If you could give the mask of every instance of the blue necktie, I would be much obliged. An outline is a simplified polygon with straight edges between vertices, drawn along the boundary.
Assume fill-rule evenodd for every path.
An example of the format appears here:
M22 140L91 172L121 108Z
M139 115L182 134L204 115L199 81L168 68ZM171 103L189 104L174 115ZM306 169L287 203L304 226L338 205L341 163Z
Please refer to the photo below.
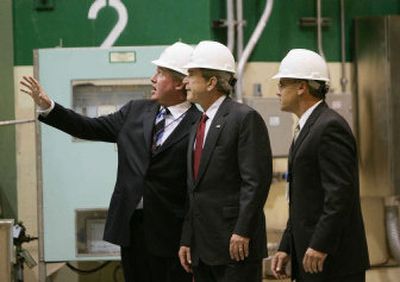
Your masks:
M165 120L166 116L169 112L167 108L161 107L156 117L155 124L153 130L153 138L152 151L154 152L161 144L162 138L164 133L165 125Z

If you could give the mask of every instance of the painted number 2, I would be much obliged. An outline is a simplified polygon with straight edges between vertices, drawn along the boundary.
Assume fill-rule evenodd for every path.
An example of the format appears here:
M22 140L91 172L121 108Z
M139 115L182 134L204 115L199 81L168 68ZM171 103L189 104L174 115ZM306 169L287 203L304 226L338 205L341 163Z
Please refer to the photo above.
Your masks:
M113 8L117 11L118 15L118 21L112 30L104 41L100 47L103 48L110 48L116 41L126 26L128 21L128 13L126 8L124 4L119 0L108 0L109 6ZM88 13L88 18L94 21L97 17L98 12L102 9L107 6L106 0L95 0L91 6Z

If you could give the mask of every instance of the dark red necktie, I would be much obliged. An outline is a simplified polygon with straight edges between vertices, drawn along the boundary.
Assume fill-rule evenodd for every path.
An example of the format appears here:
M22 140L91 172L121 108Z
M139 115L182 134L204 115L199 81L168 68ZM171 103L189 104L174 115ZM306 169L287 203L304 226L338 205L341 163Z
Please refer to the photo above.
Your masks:
M206 122L208 118L206 114L204 112L201 119L201 120L197 129L196 136L196 144L193 157L193 175L195 180L197 179L200 163L201 156L202 152L204 139Z

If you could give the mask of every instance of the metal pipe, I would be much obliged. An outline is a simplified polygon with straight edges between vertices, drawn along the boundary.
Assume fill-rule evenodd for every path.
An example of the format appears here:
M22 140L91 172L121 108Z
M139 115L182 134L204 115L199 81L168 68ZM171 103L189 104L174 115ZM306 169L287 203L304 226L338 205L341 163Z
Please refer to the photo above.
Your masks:
M236 3L236 20L237 26L236 24L237 32L237 45L236 43L237 58L238 60L241 56L243 51L243 28L244 24L243 19L243 5L242 0L237 0Z
M244 67L248 60L262 33L269 19L270 15L272 11L273 4L273 0L267 0L263 14L260 19L252 35L251 36L249 41L238 63L237 73L236 96L238 102L242 102L243 80Z
M321 5L321 0L317 0L317 34L318 50L320 55L324 58L325 58L324 51L323 53L322 34L322 26Z
M340 1L341 21L341 62L341 73L342 71L341 83L342 93L345 93L346 91L348 81L346 73L346 47L345 26L345 9L344 0Z
M227 0L226 4L227 6L227 18L226 22L227 28L227 46L233 53L234 47L235 33L234 11L234 7L233 0Z
M12 120L4 121L0 121L0 127L3 126L13 125L27 123L35 122L37 120L33 119L24 119L22 120Z
M38 271L39 281L43 282L47 281L47 269L44 252L44 225L43 202L43 178L42 155L41 128L40 123L36 123L35 131L36 151L36 162L37 192L37 205L38 239L38 258L39 256ZM39 69L39 54L38 50L34 50L34 71L33 73L35 78L40 82ZM35 106L36 109L36 103Z

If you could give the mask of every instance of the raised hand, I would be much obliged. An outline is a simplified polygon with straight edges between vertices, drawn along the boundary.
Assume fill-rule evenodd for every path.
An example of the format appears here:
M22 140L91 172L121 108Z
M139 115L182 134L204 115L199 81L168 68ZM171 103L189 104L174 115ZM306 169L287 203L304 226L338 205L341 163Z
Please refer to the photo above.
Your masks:
M21 85L20 91L21 91L31 96L35 103L42 109L48 109L51 105L51 100L44 91L42 87L38 81L32 77L30 76L23 76L23 78L20 82L20 87Z

